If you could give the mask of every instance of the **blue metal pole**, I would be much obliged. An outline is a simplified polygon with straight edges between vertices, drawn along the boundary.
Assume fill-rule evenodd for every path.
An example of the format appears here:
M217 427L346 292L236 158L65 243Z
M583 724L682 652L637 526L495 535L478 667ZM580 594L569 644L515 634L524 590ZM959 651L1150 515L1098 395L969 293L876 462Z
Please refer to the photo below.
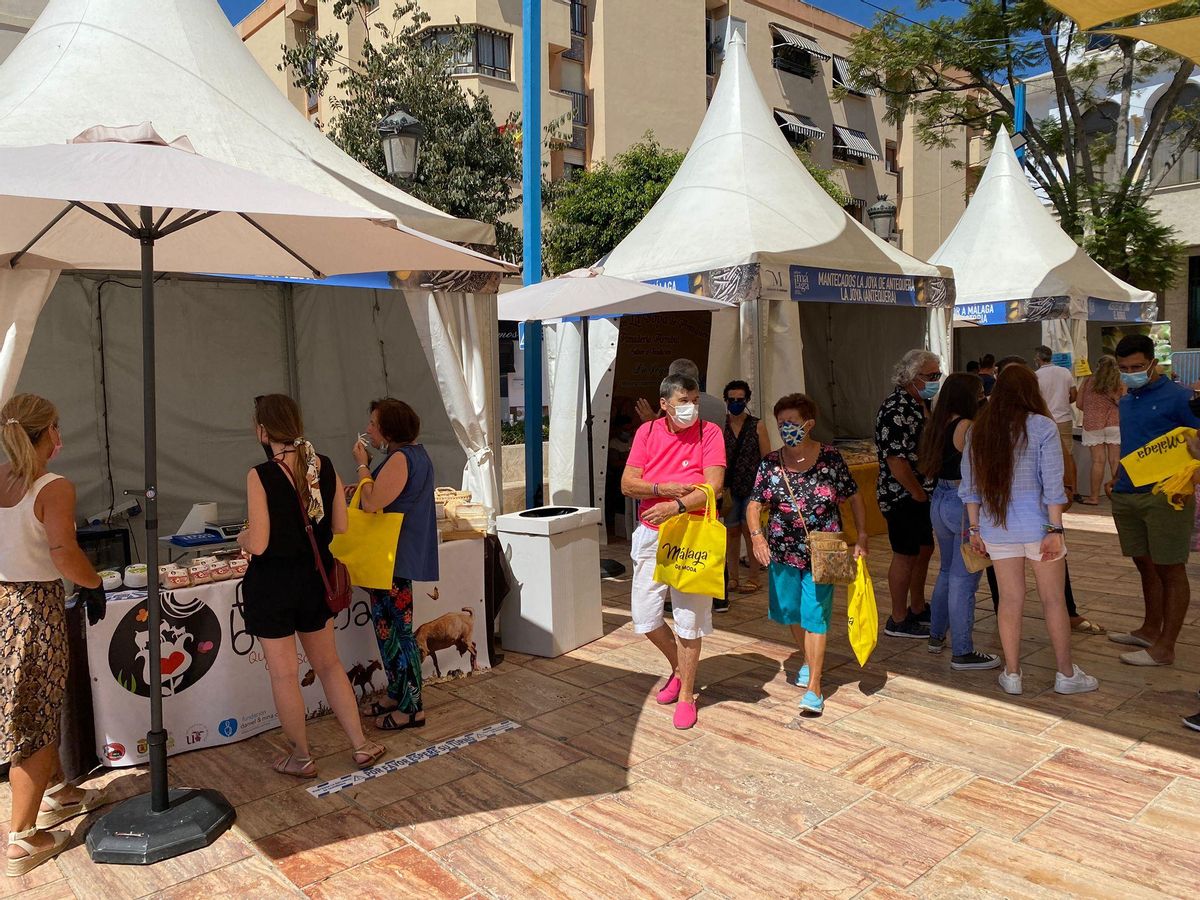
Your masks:
M522 158L523 164L523 281L526 286L541 281L542 263L541 240L541 139L542 125L541 104L542 90L541 67L541 0L522 0L523 20ZM543 505L542 414L542 381L543 359L541 321L530 321L525 325L524 372L526 509Z
M1015 86L1014 93L1014 133L1024 136L1024 127L1026 119L1026 86L1024 82L1018 81ZM1018 161L1024 166L1026 149L1024 144L1015 151Z

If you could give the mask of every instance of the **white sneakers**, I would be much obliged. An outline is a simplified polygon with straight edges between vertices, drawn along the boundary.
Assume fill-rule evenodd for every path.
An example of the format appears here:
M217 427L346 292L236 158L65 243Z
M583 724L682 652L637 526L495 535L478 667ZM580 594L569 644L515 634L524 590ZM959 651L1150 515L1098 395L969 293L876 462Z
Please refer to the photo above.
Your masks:
M1023 693L1022 676L1022 672L1020 671L1011 674L1004 670L999 676L998 680L1001 687L1006 693L1014 695L1019 695Z
M1085 673L1078 665L1073 665L1073 673L1071 677L1067 677L1060 673L1056 673L1054 690L1061 694L1073 694L1090 692L1098 689L1099 685L1098 679ZM998 681L1001 687L1006 693L1013 695L1020 695L1023 691L1023 683L1022 672L1012 673L1005 671L999 675Z
M1088 675L1077 665L1073 665L1073 675L1069 678L1060 673L1056 673L1055 684L1055 692L1062 694L1071 694L1091 692L1098 689L1099 683L1096 677Z

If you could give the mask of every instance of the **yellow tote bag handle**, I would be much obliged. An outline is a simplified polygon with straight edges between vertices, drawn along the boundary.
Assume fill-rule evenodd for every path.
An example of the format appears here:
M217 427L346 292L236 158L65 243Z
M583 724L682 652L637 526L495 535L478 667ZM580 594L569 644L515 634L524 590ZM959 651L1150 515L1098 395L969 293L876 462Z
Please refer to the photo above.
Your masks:
M716 522L718 519L718 512L714 488L709 484L705 482L694 486L706 494L706 519L710 522Z

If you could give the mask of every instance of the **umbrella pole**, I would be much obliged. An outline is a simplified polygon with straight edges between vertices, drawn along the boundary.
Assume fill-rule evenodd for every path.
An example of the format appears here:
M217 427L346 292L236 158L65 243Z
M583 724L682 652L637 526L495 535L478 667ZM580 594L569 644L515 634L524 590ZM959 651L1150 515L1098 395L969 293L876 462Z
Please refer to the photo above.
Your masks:
M237 815L228 800L216 790L188 788L168 790L167 733L164 725L161 668L161 600L159 590L157 501L154 276L154 245L158 235L151 207L140 207L140 228L129 233L140 241L143 327L143 361L147 593L151 726L147 735L151 787L150 794L137 795L108 809L88 832L86 843L93 862L148 865L208 846L232 825Z

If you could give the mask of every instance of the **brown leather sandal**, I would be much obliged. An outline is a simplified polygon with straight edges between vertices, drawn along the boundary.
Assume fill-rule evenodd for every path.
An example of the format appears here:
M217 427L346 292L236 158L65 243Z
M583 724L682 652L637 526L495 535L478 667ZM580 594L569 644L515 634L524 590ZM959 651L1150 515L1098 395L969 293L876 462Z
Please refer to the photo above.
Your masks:
M380 743L368 740L358 748L354 749L352 756L356 765L361 769L369 769L380 758L387 752L387 747Z
M303 757L296 755L294 748L289 754L276 762L272 768L278 773L304 779L316 778L318 773L314 762L311 757Z

